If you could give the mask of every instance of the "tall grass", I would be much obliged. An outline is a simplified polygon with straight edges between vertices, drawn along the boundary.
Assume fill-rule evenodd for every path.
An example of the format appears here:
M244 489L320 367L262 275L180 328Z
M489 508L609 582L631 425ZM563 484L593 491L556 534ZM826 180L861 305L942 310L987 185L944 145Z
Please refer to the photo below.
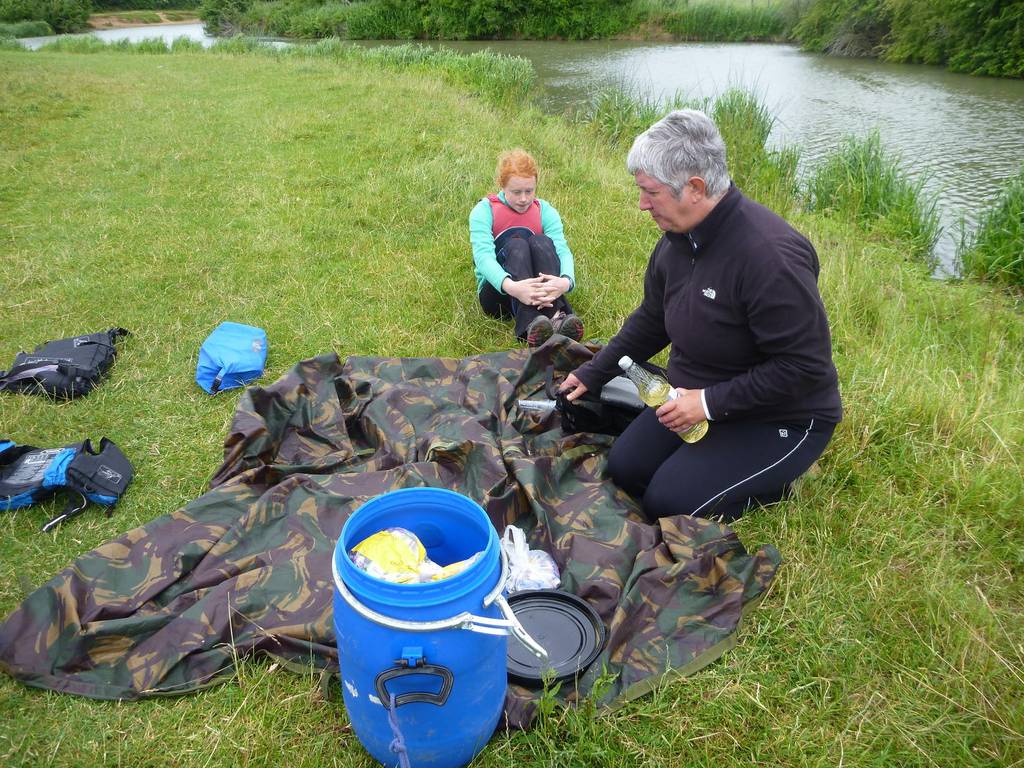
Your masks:
M691 100L678 91L666 100L654 97L626 84L601 90L595 97L591 105L579 118L587 123L605 140L615 148L628 149L634 138L670 111L683 108L706 109L707 100Z
M194 41L189 41L171 46L163 38L147 38L139 41L121 40L107 42L92 36L68 36L55 39L40 47L39 51L50 52L87 54L106 53L112 51L119 51L137 54L166 54L173 50L180 51L195 50L196 47L201 48L201 44Z
M311 4L304 2L257 2L245 10L238 22L237 26L248 34L282 37L309 38L344 37L346 33L347 20L352 8L349 3L319 3Z
M303 10L291 17L283 34L290 37L307 39L337 37L344 37L350 25L351 5L341 2L332 2Z
M746 41L783 40L788 32L789 23L780 5L770 4L735 4L708 2L686 3L679 9L652 14L646 22L681 40L735 42Z
M768 139L776 120L761 98L747 90L732 87L717 97L710 114L719 127L727 146L727 159L730 172L736 184L763 204L781 214L785 214L795 205L797 194L796 174L799 158L798 149L791 147L774 150L768 149Z
M996 203L983 217L973 235L962 237L958 255L964 274L1024 290L1024 167L1015 177L1010 179Z
M924 179L910 181L901 167L899 158L890 155L883 149L878 131L873 131L864 137L846 137L837 149L814 170L807 187L807 202L810 209L853 219L884 237L905 243L911 257L930 263L934 244L941 232L934 200L927 200L923 192Z

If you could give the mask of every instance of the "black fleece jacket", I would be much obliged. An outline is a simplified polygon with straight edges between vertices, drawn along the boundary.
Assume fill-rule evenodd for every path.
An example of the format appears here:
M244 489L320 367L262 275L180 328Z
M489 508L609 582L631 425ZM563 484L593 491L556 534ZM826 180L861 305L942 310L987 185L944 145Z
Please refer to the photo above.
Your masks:
M817 286L819 262L812 244L776 214L746 197L733 185L705 219L689 233L666 233L653 249L644 278L644 298L606 347L574 373L589 389L596 392L619 371L617 362L623 354L643 362L671 344L667 375L673 386L704 390L706 406L713 420L788 422L815 419L836 423L841 419L842 411L826 313Z

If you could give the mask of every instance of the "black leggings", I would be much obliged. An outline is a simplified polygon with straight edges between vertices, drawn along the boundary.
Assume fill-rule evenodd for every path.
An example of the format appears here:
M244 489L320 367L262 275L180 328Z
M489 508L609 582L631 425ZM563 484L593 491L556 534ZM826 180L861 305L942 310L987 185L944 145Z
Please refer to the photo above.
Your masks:
M702 517L718 517L727 522L738 519L750 505L776 503L788 494L792 482L806 471L821 454L829 442L836 425L818 420L800 423L710 422L708 433L699 442L688 444L658 422L654 408L646 408L615 441L609 455L609 473L617 485L642 501L643 512L650 519L684 514Z
M528 239L512 236L497 253L497 261L509 274L512 279L517 281L541 274L560 275L561 265L552 240L544 235L534 235ZM525 338L527 327L541 313L551 318L559 309L567 314L573 311L564 296L556 300L552 307L540 309L522 304L506 294L499 292L489 283L485 282L479 294L480 305L485 313L491 316L501 318L514 317L516 337Z

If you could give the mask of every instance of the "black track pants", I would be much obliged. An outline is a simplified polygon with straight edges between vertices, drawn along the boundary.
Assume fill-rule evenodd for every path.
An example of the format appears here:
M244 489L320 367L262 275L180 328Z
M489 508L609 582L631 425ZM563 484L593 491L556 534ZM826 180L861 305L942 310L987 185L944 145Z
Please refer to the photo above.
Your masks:
M558 276L562 267L552 240L544 235L535 235L527 239L512 237L497 254L497 260L515 281L537 276L541 273ZM479 294L480 305L486 314L498 318L515 317L515 332L517 337L524 338L529 325L540 313L550 317L560 310L568 314L573 311L564 296L555 301L553 307L542 309L524 305L485 282Z
M683 514L705 517L720 517L727 522L737 519L749 505L775 503L786 496L793 481L806 471L821 454L831 438L836 424L818 421L799 423L711 422L708 433L698 443L688 444L659 423L653 408L646 408L614 442L609 457L609 472L615 483L641 501L644 513L650 519Z

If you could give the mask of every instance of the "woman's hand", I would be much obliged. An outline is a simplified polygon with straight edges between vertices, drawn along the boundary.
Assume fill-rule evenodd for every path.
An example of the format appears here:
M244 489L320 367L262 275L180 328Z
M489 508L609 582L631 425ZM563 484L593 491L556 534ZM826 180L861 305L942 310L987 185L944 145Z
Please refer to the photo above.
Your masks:
M588 390L587 386L580 381L574 373L570 373L558 387L558 392L568 392L565 398L571 402L586 393Z
M566 277L550 275L543 273L539 273L539 277L542 281L542 288L545 293L545 303L541 306L552 306L555 301L569 290L571 286L571 282Z
M657 409L656 414L661 424L672 431L677 432L684 432L706 419L701 399L701 390L689 390L682 388L676 388L677 397L665 403Z
M543 278L537 277L516 281L507 276L502 283L502 290L508 295L528 306L538 307L551 306L545 302L550 289L545 288Z

